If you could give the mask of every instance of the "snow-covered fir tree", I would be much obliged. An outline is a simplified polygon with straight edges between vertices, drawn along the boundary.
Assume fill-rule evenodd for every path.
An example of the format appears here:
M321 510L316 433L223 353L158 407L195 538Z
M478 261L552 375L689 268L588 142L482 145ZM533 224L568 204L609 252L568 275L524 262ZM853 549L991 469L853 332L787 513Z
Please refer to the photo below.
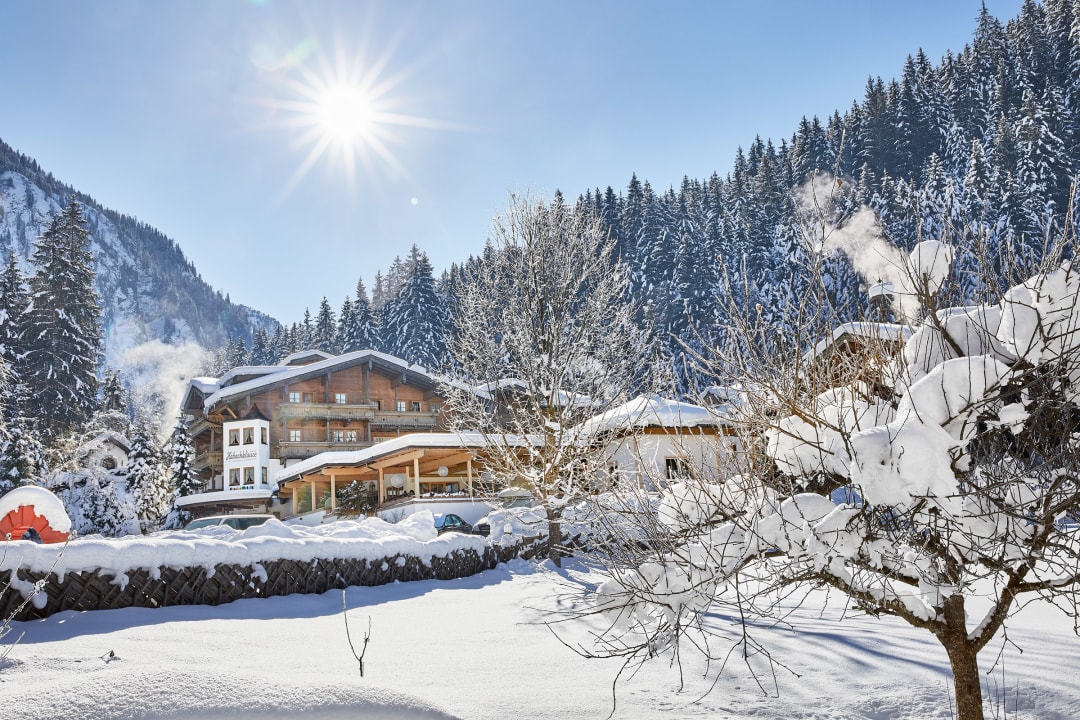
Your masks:
M128 491L134 504L141 527L145 533L158 525L169 508L170 499L168 479L162 462L161 455L149 426L145 419L141 419L135 423L131 439L131 447L125 472Z
M98 383L96 372L101 351L102 334L99 303L93 286L94 280L93 260L89 248L89 236L79 203L74 199L54 218L37 243L32 258L37 269L30 279L30 303L25 315L23 379L33 399L35 421L44 438L51 438L77 427L89 419L96 406Z
M108 537L118 537L130 533L133 525L137 526L134 507L128 499L120 497L113 481L115 476L97 471L85 471L78 474L78 480L69 488L62 489L57 493L65 503L75 531L82 536L98 534Z
M25 314L29 304L29 299L24 279L18 265L15 253L9 251L8 260L0 277L0 352L13 376L20 378L25 325Z
M383 318L383 331L389 345L388 349L390 353L408 361L434 369L446 361L446 345L450 324L450 319L442 299L436 290L432 266L426 255L419 253L412 271L398 294L385 308Z
M321 300L318 313L315 320L311 348L334 354L338 353L338 345L337 341L338 331L337 324L334 313L325 295Z
M194 451L185 420L181 418L171 437L166 451L171 459L168 472L169 484L169 507L163 526L168 529L176 529L182 527L192 520L191 512L177 506L176 498L185 497L202 492L203 487L193 467Z
M377 321L373 313L367 291L361 278L357 283L355 299L348 302L343 308L340 327L340 338L342 352L349 352L366 349L381 349L378 339L378 332ZM346 306L349 310L346 318Z
M0 442L0 495L18 485L33 484L40 484L46 471L45 451L26 414L27 401L25 384L13 381L0 392L0 404L2 404L2 416L3 438Z
M253 365L272 365L277 361L273 351L271 339L264 328L261 327L256 329L253 335L252 346L250 353L250 363Z

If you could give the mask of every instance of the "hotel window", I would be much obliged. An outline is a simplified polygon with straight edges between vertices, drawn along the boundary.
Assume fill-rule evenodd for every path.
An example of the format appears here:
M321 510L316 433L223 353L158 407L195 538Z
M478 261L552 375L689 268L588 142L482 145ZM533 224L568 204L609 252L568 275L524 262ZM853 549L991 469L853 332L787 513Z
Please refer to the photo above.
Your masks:
M421 403L417 401L413 401L411 404L411 408L412 412L421 412Z
M293 403L301 403L301 393L297 392L290 391L288 394L288 402Z
M261 477L263 486L268 484L268 468L265 466L261 468Z
M229 482L230 486L238 486L240 483L240 470L235 468L229 470Z
M240 435L238 429L229 430L229 446L235 446L240 444Z
M313 393L302 393L302 399L304 403L313 403Z
M346 430L345 433L345 442L350 443L357 443L357 432L354 430Z
M437 414L440 412L440 405L435 402L431 402L429 405L430 412Z
M254 428L249 427L243 429L243 444L247 445L250 444L254 444Z
M690 477L689 468L685 462L677 458L665 458L666 477L669 479L686 479Z
M404 401L398 401L397 404L397 411L400 412L405 412L406 410L406 402Z
M268 429L264 427L260 428L261 432L261 444L266 445L268 444Z
M331 432L331 439L333 443L342 443L344 440L344 431L340 430L335 430Z
M334 397L335 397L335 403L343 405L347 403L347 395L344 393L336 393Z
M289 442L300 442L302 437L302 431L299 429L290 429L288 432Z
M244 485L253 485L255 481L255 467L244 467Z
M371 402L373 404L376 411L380 411L381 409L381 401L379 400L375 400Z
M373 437L372 440L373 443L380 443L382 442L386 439L382 437Z

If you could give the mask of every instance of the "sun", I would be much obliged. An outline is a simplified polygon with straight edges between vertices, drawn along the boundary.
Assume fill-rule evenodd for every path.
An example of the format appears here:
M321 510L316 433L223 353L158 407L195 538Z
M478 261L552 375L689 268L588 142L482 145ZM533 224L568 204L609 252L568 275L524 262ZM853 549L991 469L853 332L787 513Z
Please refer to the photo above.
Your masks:
M314 118L325 135L338 143L351 146L360 143L367 143L374 139L377 121L371 98L367 94L364 88L353 85L339 85L327 89L317 100L313 109Z
M303 158L284 189L285 195L296 187L318 163L332 164L343 170L347 181L354 185L361 168L371 177L409 177L408 173L393 150L408 140L407 127L440 129L443 123L409 113L404 86L412 68L401 68L395 74L391 55L371 56L362 51L346 52L344 43L335 42L324 52L317 41L309 41L307 53L291 53L289 66L278 75L280 96L271 100L278 121L293 132L291 149L300 153Z

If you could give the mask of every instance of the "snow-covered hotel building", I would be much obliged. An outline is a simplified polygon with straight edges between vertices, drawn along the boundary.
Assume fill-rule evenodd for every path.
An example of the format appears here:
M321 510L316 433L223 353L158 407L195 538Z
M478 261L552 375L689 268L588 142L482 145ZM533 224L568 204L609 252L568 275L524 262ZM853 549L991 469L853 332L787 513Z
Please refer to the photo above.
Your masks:
M195 378L190 381L182 405L195 451L194 468L203 482L204 492L180 499L177 503L198 515L232 512L272 512L277 475L286 467L323 453L361 450L409 433L439 432L442 403L435 378L422 367L374 350L363 350L336 356L318 351L294 353L275 366L248 366L235 368L219 378Z

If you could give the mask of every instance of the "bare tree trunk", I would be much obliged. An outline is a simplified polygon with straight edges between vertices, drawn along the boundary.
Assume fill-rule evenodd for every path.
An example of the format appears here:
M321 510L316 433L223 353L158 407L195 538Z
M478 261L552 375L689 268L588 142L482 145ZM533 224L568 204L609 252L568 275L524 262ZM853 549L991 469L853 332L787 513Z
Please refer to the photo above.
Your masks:
M551 508L547 508L548 522L548 558L554 563L556 567L561 567L561 534L560 511Z
M968 638L963 595L952 595L946 602L944 607L945 627L937 634L948 655L953 675L957 720L984 720L983 702L976 647Z

